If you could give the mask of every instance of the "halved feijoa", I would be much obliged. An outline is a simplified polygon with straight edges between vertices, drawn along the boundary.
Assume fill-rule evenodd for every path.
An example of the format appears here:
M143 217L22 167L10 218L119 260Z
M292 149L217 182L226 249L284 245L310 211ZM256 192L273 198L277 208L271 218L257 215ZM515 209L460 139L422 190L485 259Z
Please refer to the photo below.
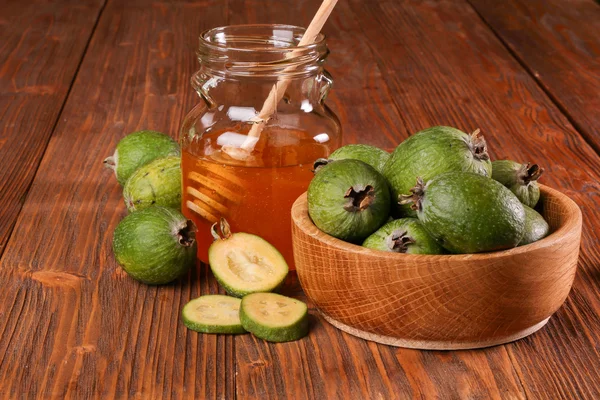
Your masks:
M256 235L240 232L231 234L229 225L222 217L219 224L220 232L218 232L216 222L211 229L215 241L209 246L208 255L210 267L219 284L231 295L241 297L251 293L260 292L268 292L276 290L282 285L288 273L289 269L285 260L278 250L268 242Z
M186 272L195 263L197 247L195 236L196 228L191 220L187 220L179 211L166 207L154 206L128 215L122 220L114 231L113 240L113 250L118 263L130 276L139 281L149 284L163 284L173 281Z
M255 293L246 296L241 300L240 314L240 318L243 328L257 337L272 342L283 342L297 340L307 335L309 326L307 305L299 300L272 293Z
M125 185L126 181L137 169L155 159L173 155L180 156L179 144L169 136L159 132L144 130L129 134L120 140L113 155L108 157L104 160L104 164L115 171L116 178L121 185Z
M390 199L389 188L384 177L371 166L361 161L352 159L346 159L332 162L319 168L308 187L308 212L312 220L319 229L328 234L346 241L360 243L385 223L388 217L390 208Z
M384 167L383 173L390 185L394 200L400 195L405 194L414 186L416 177L421 177L425 182L445 172L456 171L470 172L490 177L492 173L492 167L487 150L486 142L478 129L469 135L455 128L446 126L435 126L418 132L402 142L393 152L389 160ZM416 216L409 206L396 205L394 211L397 216Z
M446 252L428 233L416 218L401 218L387 223L380 228L363 242L362 246L377 250L392 252L412 254L442 254Z
M547 236L550 230L549 225L545 220L542 215L535 210L525 205L524 204L525 214L525 231L524 235L522 239L519 243L519 246L528 244L539 240Z
M478 174L463 172L450 172L438 176L425 183L421 179L417 179L417 185L411 189L412 195L401 196L400 202L406 204L411 202L419 220L432 237L442 246L453 253L473 253L500 250L515 247L523 238L525 226L525 211L523 205L513 193L497 181Z
M194 331L204 333L239 334L246 332L242 325L239 317L241 301L239 298L221 295L205 295L192 300L187 303L182 310L182 319L185 326Z
M169 207L177 209L181 209L181 177L180 158L175 156L171 156L154 160L143 166L133 173L126 183L123 192L124 200L127 207L130 212L143 209L153 205Z
M327 163L332 160L354 159L362 161L373 167L380 173L383 171L383 167L390 157L389 153L377 147L364 144L350 144L339 148L329 155L328 159L320 159L315 162L314 169L316 169L320 166Z
M511 160L497 160L492 162L492 178L503 184L515 194L523 204L533 208L538 202L540 195L540 190L537 181L544 171L544 169L535 164L526 163L522 164Z

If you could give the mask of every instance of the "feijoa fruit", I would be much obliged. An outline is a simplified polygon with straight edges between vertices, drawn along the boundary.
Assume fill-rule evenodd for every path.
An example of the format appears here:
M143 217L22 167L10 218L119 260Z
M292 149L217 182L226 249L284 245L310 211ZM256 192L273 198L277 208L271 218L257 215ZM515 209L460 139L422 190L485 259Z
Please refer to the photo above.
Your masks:
M371 166L361 161L352 159L345 159L331 162L319 168L309 185L308 192L308 212L312 220L319 229L328 234L346 241L360 243L385 223L389 215L390 203L389 187L384 177Z
M416 218L401 218L387 223L380 228L363 242L363 247L384 251L411 254L442 254L446 252L429 234L422 225Z
M117 179L120 184L124 185L131 175L140 167L158 158L166 157L171 155L180 156L179 144L169 136L159 132L153 131L143 130L129 134L120 140L113 155L106 158L104 161L105 166L114 170Z
M119 264L133 278L146 284L163 284L173 281L185 273L195 262L197 245L195 238L196 228L191 220L187 220L178 210L165 207L154 206L129 214L122 220L114 231L113 242L113 251Z
M550 230L549 225L545 220L542 215L535 210L525 205L524 204L525 214L525 232L523 237L518 246L529 244L539 240L547 236Z
M540 190L537 181L544 171L544 169L535 164L526 163L522 164L511 160L497 160L492 162L492 178L496 180L511 190L519 199L523 204L532 208L537 204L540 196Z
M320 166L327 163L332 160L353 159L362 161L373 167L380 173L383 171L383 167L390 157L389 153L381 149L374 146L363 144L350 144L339 148L329 155L328 159L320 159L316 161L314 166L315 170Z
M173 156L154 160L135 171L127 181L124 187L123 193L125 204L130 212L143 209L155 205L169 207L177 209L181 209L181 161L179 157Z
M515 247L522 240L525 229L525 211L523 205L513 193L497 181L478 174L467 172L449 172L437 176L429 181L417 180L417 185L410 190L413 194L400 196L400 203L411 204L419 220L432 237L442 246L453 253L474 253L500 250Z

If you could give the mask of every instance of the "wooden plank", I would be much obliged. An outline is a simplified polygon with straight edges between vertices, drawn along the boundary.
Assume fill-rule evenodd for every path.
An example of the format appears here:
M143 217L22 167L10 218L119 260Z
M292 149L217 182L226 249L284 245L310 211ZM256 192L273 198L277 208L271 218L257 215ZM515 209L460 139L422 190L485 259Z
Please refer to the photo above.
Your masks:
M593 0L511 0L499 2L491 0L468 0L485 21L508 47L513 54L521 61L544 89L566 114L574 125L594 148L600 153L600 38L600 4Z
M0 83L0 174L0 255L4 249L47 144L103 4L103 0L67 1L60 7L46 1L39 0L29 1L5 0L0 5Z
M525 398L507 352L501 347L482 352L458 352L448 355L442 352L425 353L370 343L338 331L325 321L313 309L312 314L313 325L309 337L297 342L284 344L269 344L248 335L237 337L235 346L237 365L237 395L241 398L280 398L292 392L298 398L348 399L355 398L500 398L504 397ZM390 91L382 78L382 74L360 29L364 22L359 14L353 13L346 1L339 1L325 28L331 53L326 66L335 79L334 87L327 101L341 119L346 142L361 142L391 148L408 135L402 115L395 109ZM252 1L237 1L230 4L229 23L286 23L307 26L320 1L315 0L297 3L273 1L263 2L260 8ZM303 299L298 285L289 284L283 292Z
M151 128L175 135L183 116L199 100L188 82L197 65L195 53L198 32L210 26L226 24L225 9L219 0L167 3L138 1L110 0L104 9L61 116L2 259L2 278L11 284L0 296L0 397L55 398L233 398L234 388L233 342L231 338L197 334L186 329L180 321L180 310L190 298L217 291L216 282L208 278L207 267L202 267L177 284L155 287L139 284L125 275L114 260L111 247L112 231L125 212L120 188L111 172L102 167L102 161L126 133L143 128Z
M509 158L538 162L547 169L543 182L566 193L581 206L584 216L584 228L578 274L571 295L546 328L529 338L506 346L528 397L533 398L556 398L560 397L597 398L600 372L589 367L599 362L600 326L597 316L600 312L598 236L594 233L600 225L600 213L597 208L600 173L600 159L528 74L508 52L467 3L450 1L432 2L415 1L368 3L352 0L354 13L361 16L361 27L369 42L409 131L414 132L431 125L448 124L468 130L480 127L485 135L494 158Z

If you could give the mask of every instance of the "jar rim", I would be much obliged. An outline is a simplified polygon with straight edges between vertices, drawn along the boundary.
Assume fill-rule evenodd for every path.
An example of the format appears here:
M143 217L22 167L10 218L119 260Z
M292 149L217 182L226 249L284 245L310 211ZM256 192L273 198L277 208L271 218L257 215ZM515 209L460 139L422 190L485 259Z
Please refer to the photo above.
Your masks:
M272 28L273 30L286 31L294 33L304 34L306 28L298 26L286 24L240 24L236 25L229 25L216 27L202 31L199 37L200 45L212 50L222 51L251 52L278 52L294 50L312 50L321 46L325 43L327 38L325 34L319 33L313 43L301 46L293 45L290 41L288 46L257 46L249 48L239 47L235 47L230 45L209 40L209 38L215 37L218 33L225 34L226 30L246 29L250 30L254 29L259 30L259 29ZM282 38L273 37L277 40ZM295 36L286 39L293 39Z

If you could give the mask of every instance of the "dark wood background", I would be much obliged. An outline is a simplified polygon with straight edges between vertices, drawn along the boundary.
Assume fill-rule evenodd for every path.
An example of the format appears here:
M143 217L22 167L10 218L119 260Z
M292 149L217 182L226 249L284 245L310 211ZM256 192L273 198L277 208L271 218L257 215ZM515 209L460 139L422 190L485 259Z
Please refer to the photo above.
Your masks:
M307 25L320 0L213 0L185 1L99 0L2 0L0 8L0 394L1 398L138 398L142 399L235 398L393 399L397 398L600 399L600 242L599 180L600 168L600 5L593 0L340 0L325 28L331 52L327 65L336 82L328 102L343 122L346 142L364 142L390 148L410 134L430 125L447 124L470 130L481 128L495 157L538 162L547 169L542 182L571 196L584 212L584 228L579 268L571 296L543 330L517 342L480 351L435 352L401 349L367 342L337 331L313 311L310 336L288 344L269 344L249 336L199 335L184 328L178 317L184 303L196 296L220 291L204 265L176 284L158 287L140 285L125 275L112 258L111 232L126 212L115 178L101 163L125 134L145 127L176 135L183 116L198 100L188 81L198 67L195 55L198 33L213 26L256 22ZM299 283L292 276L283 292L303 299Z

